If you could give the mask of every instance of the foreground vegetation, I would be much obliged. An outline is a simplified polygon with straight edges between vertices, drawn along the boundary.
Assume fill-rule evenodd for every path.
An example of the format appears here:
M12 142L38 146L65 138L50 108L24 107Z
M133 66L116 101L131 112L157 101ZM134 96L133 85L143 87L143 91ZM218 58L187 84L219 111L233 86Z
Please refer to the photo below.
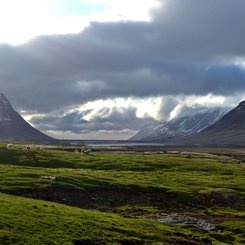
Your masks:
M1 224L2 228L0 240L1 244L69 244L107 244L111 243L118 244L141 244L145 243L166 244L175 244L179 242L192 242L195 244L208 239L206 233L194 227L190 229L184 227L180 228L167 225L154 221L150 221L135 219L124 218L114 214L109 214L97 211L88 211L49 202L40 201L6 195L2 194L0 197L1 205Z
M22 145L16 146L13 151L6 151L6 145L2 144L0 148L0 171L1 175L0 184L0 210L1 226L0 239L0 244L240 244L244 244L245 224L244 219L245 187L244 178L245 174L244 163L235 158L222 155L169 154L119 153L96 152L89 155L75 154L71 148L32 150L27 152L21 151ZM208 230L193 224L169 224L157 221L164 216L174 214L181 215L182 219L203 219L213 224L215 228ZM52 201L34 200L27 197ZM24 197L17 197L13 195L19 195Z

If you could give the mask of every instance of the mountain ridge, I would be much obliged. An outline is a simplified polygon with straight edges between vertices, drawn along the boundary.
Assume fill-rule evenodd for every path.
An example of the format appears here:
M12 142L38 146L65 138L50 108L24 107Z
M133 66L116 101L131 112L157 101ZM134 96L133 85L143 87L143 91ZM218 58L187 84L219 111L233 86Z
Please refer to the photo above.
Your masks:
M30 141L51 142L55 140L51 137L41 132L33 127L27 122L25 121L19 113L15 111L8 99L7 99L3 93L0 93L0 139L3 140L11 140Z

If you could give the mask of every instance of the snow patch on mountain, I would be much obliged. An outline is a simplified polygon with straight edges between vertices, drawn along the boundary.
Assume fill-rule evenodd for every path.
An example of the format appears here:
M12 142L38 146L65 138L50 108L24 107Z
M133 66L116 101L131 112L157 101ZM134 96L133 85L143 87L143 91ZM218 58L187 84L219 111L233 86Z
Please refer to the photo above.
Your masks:
M134 136L129 140L162 140L171 138L176 137L189 135L203 131L206 128L212 125L225 115L229 110L228 108L216 108L212 109L203 110L193 115L189 115L182 117L173 119L169 121L165 122L161 122L157 124L152 125L148 125L143 128Z

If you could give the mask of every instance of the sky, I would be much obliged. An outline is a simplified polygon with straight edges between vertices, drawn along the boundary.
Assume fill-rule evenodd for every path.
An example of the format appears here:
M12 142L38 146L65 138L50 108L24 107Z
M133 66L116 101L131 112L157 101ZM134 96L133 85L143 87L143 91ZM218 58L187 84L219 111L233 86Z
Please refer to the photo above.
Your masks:
M173 119L204 108L223 107L234 107L245 98L245 27L245 0L133 0L129 1L103 0L0 0L0 91L4 93L18 112L35 127L51 136L62 139L126 139L132 136L146 124Z

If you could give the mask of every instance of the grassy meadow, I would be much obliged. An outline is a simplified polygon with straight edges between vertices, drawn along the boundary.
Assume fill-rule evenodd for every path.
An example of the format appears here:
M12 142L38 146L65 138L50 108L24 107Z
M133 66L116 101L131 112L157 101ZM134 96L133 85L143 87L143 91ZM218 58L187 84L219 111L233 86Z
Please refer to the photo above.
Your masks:
M72 147L63 147L55 149L43 148L42 150L32 149L28 152L22 151L22 145L15 145L13 150L6 150L6 144L0 144L0 151L0 221L0 244L245 244L245 222L245 166L240 154L238 159L235 154L200 154L154 153L114 151L95 151L87 155L73 152ZM199 220L203 220L213 225L213 229L206 229L197 225ZM164 218L179 217L179 222L159 222Z

